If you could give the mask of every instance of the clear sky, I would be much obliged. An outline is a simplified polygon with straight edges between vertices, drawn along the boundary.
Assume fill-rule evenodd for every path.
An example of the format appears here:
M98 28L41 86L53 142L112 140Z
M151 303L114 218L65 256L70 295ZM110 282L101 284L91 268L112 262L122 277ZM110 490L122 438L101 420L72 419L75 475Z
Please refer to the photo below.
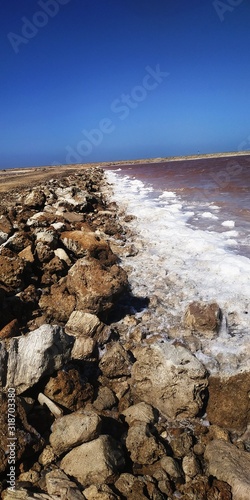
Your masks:
M250 149L250 4L248 0L21 0L1 0L0 13L0 62L1 66L0 89L1 112L0 119L0 168L71 163L81 163L149 157L153 157Z

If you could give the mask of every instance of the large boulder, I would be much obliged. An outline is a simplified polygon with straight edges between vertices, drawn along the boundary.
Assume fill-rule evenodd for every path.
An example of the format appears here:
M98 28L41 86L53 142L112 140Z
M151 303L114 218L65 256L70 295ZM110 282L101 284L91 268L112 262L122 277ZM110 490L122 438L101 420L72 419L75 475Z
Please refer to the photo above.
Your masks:
M75 478L84 487L94 484L99 484L112 482L116 477L119 470L125 466L124 458L121 449L120 444L108 435L102 435L99 438L87 443L85 443L70 451L62 460L60 466L66 474Z
M61 327L44 324L39 328L29 333L25 336L17 337L12 338L9 342L8 351L3 342L0 343L0 347L1 356L6 367L6 380L4 370L1 371L1 382L3 386L11 387L15 387L17 394L19 394L31 387L43 377L51 374L55 370L59 370L69 358L73 343L72 337L66 335Z
M197 415L203 406L204 394L208 384L206 370L199 360L194 356L185 347L172 345L168 343L156 343L149 346L141 346L137 348L133 352L137 360L132 368L131 376L131 388L135 401L145 401L162 412L166 417L176 419L181 419L193 417Z
M227 429L233 431L243 432L246 428L249 422L250 412L250 401L249 397L250 391L250 371L245 371L247 372L229 375L214 375L209 377L209 396L207 410L208 419L211 423Z
M77 309L96 314L107 313L113 306L115 301L126 289L128 284L126 272L121 267L114 265L108 268L104 266L102 266L98 260L94 259L81 258L70 268L67 278L67 287L70 293L76 297L76 303Z
M208 463L208 473L218 479L227 483L231 486L233 498L235 500L249 500L250 480L250 454L240 450L230 443L219 439L215 439L208 444L205 451L205 458Z

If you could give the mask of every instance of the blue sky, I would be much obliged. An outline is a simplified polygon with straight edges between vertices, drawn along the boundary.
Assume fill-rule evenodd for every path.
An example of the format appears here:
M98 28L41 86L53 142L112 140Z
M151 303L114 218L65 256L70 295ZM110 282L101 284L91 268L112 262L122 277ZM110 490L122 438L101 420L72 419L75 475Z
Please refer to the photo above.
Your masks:
M249 59L250 33L249 29L250 5L247 0L149 0L2 0L0 8L0 62L1 66L0 93L1 112L0 117L1 134L0 139L0 168L71 163L80 163L139 158L250 149L250 68Z

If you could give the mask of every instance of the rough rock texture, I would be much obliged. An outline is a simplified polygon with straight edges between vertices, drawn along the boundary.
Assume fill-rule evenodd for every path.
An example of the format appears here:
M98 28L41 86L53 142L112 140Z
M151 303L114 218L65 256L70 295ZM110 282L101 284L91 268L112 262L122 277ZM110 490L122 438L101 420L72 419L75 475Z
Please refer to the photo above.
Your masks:
M110 482L116 475L120 469L124 467L124 458L119 443L108 436L102 435L97 439L88 443L83 444L69 452L62 460L60 465L64 472L69 475L74 477L78 482L84 486L87 486L92 484Z
M56 375L50 378L46 385L44 389L44 394L51 399L69 410L74 411L79 409L83 406L85 401L89 400L91 401L93 397L93 387L89 383L82 380L79 371L76 369L69 369L68 371L64 370L59 370Z
M97 314L108 312L113 306L115 300L127 289L127 277L125 272L119 266L114 265L109 268L103 267L98 260L92 259L80 258L69 271L67 278L67 287L70 293L76 297L76 306L77 310L81 310L99 315Z
M166 417L179 419L192 417L198 414L203 405L204 392L208 384L207 380L206 371L202 364L186 349L180 346L159 343L154 345L136 348L134 354L137 360L132 368L132 376L131 381L134 398L140 401L144 401L159 409Z
M232 488L233 500L249 500L250 480L250 454L240 450L233 446L233 445L222 440L214 440L206 446L205 457L208 462L208 470L210 474L216 477L216 478L229 484Z
M152 464L164 455L165 451L164 447L159 443L158 444L154 436L150 431L150 427L147 423L141 422L135 422L129 427L128 434L126 440L126 444L127 448L130 453L131 458L133 462L141 464Z
M128 354L121 344L116 342L112 344L108 344L107 350L100 361L99 366L103 373L106 377L111 378L123 376L130 375L131 367L131 362Z
M55 370L59 370L69 358L73 342L71 337L64 333L60 327L43 324L40 328L29 333L25 336L20 337L16 337L10 340L8 351L5 355L7 364L6 377L2 374L1 382L2 386L15 387L18 394L22 393L27 389L31 387L43 377L50 374ZM3 352L5 348L2 344Z
M250 421L250 401L249 397L250 391L250 372L246 372L230 376L209 376L209 397L207 409L208 418L212 424L216 424L226 429L243 432Z
M52 427L52 432L50 436L50 443L55 453L59 455L80 444L96 439L100 433L101 421L97 414L80 409L78 411L60 418L55 421Z
M219 330L221 323L222 317L222 313L220 308L217 303L210 303L208 304L200 302L192 302L187 308L185 313L184 322L184 326L194 332L202 333L209 337L213 337Z
M27 261L18 257L18 256L11 251L7 249L2 249L0 256L0 285L4 287L7 292L17 292L24 288L27 270Z

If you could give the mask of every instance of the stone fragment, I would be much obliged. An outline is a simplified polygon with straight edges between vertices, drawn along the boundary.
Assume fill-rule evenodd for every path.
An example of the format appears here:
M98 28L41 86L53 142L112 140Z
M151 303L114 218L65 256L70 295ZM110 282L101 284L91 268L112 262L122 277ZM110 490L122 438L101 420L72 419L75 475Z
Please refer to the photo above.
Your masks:
M101 387L103 386L99 387L97 397L93 403L93 407L100 411L106 410L110 409L116 405L117 401L117 400L112 390L107 387Z
M70 476L74 477L79 483L85 487L94 484L110 483L115 480L116 477L119 470L123 468L125 463L121 448L119 443L109 436L103 435L97 439L87 443L85 443L69 452L62 460L60 465L64 472Z
M93 314L87 313L83 311L73 311L70 316L65 326L65 331L68 333L77 337L93 337L99 328L103 326L101 322L97 316Z
M49 495L51 495L50 499L63 498L66 500L83 500L83 496L75 483L67 477L67 476L63 471L59 469L55 469L47 473L45 477L46 485L47 490Z
M39 456L38 460L41 465L46 467L56 460L56 456L51 446L47 445Z
M104 267L95 259L80 258L70 269L67 278L67 286L70 294L73 294L76 298L77 309L95 314L106 313L113 307L115 300L127 289L127 276L125 272L121 267L114 265L109 268Z
M58 456L74 447L97 438L100 434L101 420L99 416L93 412L89 412L82 409L69 415L64 416L56 420L52 426L52 432L49 439L54 451Z
M54 252L55 256L59 258L60 260L65 261L65 262L69 267L71 264L71 260L65 250L61 248L58 248L54 250Z
M126 376L130 375L131 369L131 362L128 354L120 343L116 342L107 345L107 349L105 353L102 357L99 363L99 366L104 375L109 378L113 378L122 376Z
M21 290L25 285L25 281L27 269L27 263L13 252L7 249L2 249L0 255L0 284L4 286L7 292L15 293Z
M130 427L134 422L139 421L137 422L151 423L155 422L156 418L155 412L151 405L144 403L146 402L142 402L131 406L122 412L122 416L123 414L125 416L125 420L128 424Z
M18 321L15 319L14 319L11 321L4 327L0 330L0 340L2 340L16 336L19 332Z
M244 372L233 375L214 375L209 377L209 398L207 408L208 419L210 422L228 430L244 432L249 422L250 410L250 401L249 397L250 391L250 372Z
M88 256L98 258L98 255L102 252L108 252L108 245L105 241L100 239L90 228L85 228L81 231L68 231L64 232L60 235L61 240L68 250L74 253L78 257L83 257Z
M66 280L62 278L58 284L53 284L50 289L49 293L44 293L41 297L39 302L39 306L46 316L50 321L61 322L66 322L69 318L75 307L75 298L68 292L66 284Z
M23 202L25 206L30 208L34 208L38 209L43 207L45 202L46 198L43 192L44 191L42 191L38 189L34 189L24 198L24 202Z
M50 374L55 370L59 370L69 358L72 346L72 338L65 334L61 327L45 324L38 329L31 332L24 336L12 338L10 341L6 357L7 361L7 374L6 387L15 387L17 394L19 394L31 387L43 377ZM5 385L4 376L1 380L2 384Z
M159 443L157 443L156 439L150 430L150 426L144 422L136 422L129 428L128 433L126 440L126 445L129 452L130 452L131 460L136 463L143 464L152 464L164 455L165 451L164 447Z
M75 411L79 409L83 406L85 402L93 399L93 387L89 383L85 383L81 381L81 377L79 372L75 369L70 369L69 371L59 370L56 375L50 378L46 385L44 389L44 394L55 402L72 411Z
M77 360L82 360L86 358L91 356L94 352L96 345L96 341L92 338L77 337L75 340L74 345L72 349L71 356L72 359Z
M120 497L113 493L111 489L106 485L102 485L97 487L96 485L92 485L87 488L84 489L84 493L83 493L86 500L119 500Z
M220 308L217 303L208 303L199 302L195 301L188 305L185 313L184 322L184 326L192 332L202 333L209 337L209 338L213 338L218 332L220 328L222 319L222 312Z
M34 263L34 256L32 251L32 247L33 246L29 245L19 252L18 256L22 259L31 263Z
M223 440L212 440L207 446L205 452L205 458L208 463L208 470L209 474L224 482L228 483L231 487L234 500L249 500L250 478L249 472L250 470L250 457L249 453L240 450L230 443Z
M5 215L0 215L0 244L1 244L6 241L11 234L13 230L13 227L11 222L9 218Z
M181 480L183 477L183 473L179 464L175 459L169 456L165 456L161 458L160 463L162 469L169 475L172 480Z
M162 412L165 417L176 419L181 419L195 416L199 412L203 405L204 393L207 386L207 375L204 367L197 358L190 353L186 348L159 342L148 346L141 346L135 349L133 353L137 360L132 367L131 388L135 401L143 401L148 403Z
M189 453L191 454L185 456L183 459L182 463L182 467L186 477L186 481L188 481L198 475L201 471L200 465L197 459L193 453Z

